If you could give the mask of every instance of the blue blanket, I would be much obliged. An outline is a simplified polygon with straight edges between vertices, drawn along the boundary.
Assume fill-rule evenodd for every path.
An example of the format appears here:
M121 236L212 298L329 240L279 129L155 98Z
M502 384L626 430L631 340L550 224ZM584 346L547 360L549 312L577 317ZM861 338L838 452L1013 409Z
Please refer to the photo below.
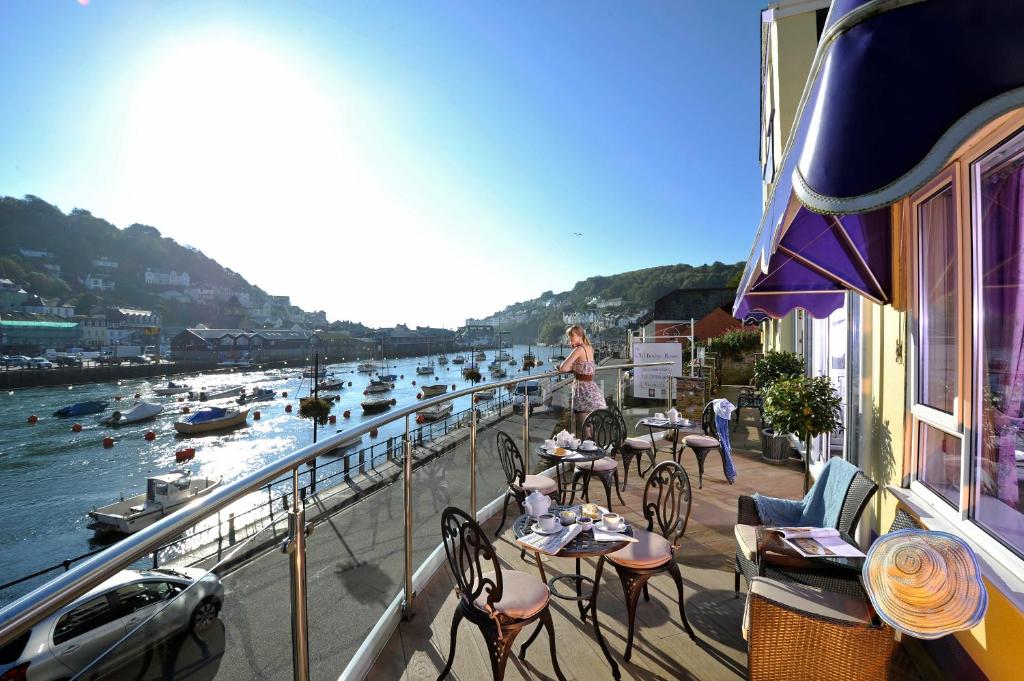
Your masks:
M731 455L730 428L730 419L727 419L716 413L715 416L715 421L718 434L722 447L723 464L725 469L726 476L730 484L734 484L736 477L736 472Z
M803 499L798 501L765 496L755 493L753 498L760 516L765 524L771 526L793 526L836 527L849 486L858 471L857 467L838 457L832 457L825 465L820 475Z

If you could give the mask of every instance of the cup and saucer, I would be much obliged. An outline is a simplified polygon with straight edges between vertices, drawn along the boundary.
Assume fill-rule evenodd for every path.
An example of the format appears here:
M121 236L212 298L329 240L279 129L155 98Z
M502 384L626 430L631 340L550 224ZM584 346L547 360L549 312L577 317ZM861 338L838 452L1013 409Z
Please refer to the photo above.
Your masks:
M562 530L562 525L558 517L552 514L548 513L539 516L531 528L533 533L543 535L550 535L558 533Z
M623 517L616 513L607 513L602 516L601 522L593 524L598 529L606 532L617 533L624 533L628 526Z
M578 450L582 452L590 452L597 451L599 448L595 442L591 440L584 440L579 444Z

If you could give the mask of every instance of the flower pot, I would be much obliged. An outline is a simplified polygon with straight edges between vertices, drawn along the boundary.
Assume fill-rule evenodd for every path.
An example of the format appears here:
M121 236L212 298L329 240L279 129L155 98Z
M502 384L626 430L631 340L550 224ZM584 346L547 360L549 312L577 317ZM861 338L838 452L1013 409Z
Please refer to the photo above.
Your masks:
M770 428L765 428L760 431L762 450L762 460L773 465L783 464L787 462L789 458L791 450L791 444L788 435L784 435L776 434L774 430Z

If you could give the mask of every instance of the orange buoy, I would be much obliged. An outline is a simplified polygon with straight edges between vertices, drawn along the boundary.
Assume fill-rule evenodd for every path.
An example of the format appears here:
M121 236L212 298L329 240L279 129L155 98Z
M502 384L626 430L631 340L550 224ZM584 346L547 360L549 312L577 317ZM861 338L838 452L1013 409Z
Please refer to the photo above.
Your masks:
M378 432L377 428L372 428L369 433L371 437L372 438L373 438L377 437L378 433Z
M38 417L37 416L33 414L28 417L27 421L29 424L33 424L37 423L38 419Z
M423 399L423 397L422 393L417 393L417 399Z
M184 407L182 407L182 413L186 413L186 414L190 412L190 407L186 406Z
M364 390L362 394L365 396L366 395L368 395L368 391Z
M185 461L190 460L195 457L195 452L194 448L185 448L187 449L180 450L175 453L175 458L177 462L181 462Z
M261 417L261 411L257 410L253 412L253 419L258 421Z
M332 424L336 424L336 419L337 419L336 415L333 414L329 416L329 423Z
M156 434L154 431L150 430L145 433L144 438L147 441L151 441L155 440L156 436Z
M346 410L343 414L343 417L347 419L348 418L350 418L351 414L350 410Z
M396 405L397 402L396 399L392 398L390 401L390 403L392 406Z
M416 423L421 424L425 422L425 417L422 415L417 415L416 419Z
M293 405L289 404L285 406L285 412L287 413L291 413L293 410L292 406Z
M72 432L81 432L83 427L81 423L74 423L71 428Z
M105 437L102 443L104 448L112 448L115 442L112 437Z
M185 401L185 398L181 397L179 397L178 399L177 397L177 402L181 403Z
M286 391L282 391L282 397L288 398L288 392Z

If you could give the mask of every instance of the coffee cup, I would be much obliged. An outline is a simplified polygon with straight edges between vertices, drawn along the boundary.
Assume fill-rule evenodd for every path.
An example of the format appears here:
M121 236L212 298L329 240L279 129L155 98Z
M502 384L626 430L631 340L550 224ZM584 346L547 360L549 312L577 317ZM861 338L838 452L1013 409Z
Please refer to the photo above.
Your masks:
M664 412L663 414L659 412L654 414L654 418L657 420L664 420L665 418Z
M540 529L545 532L551 532L555 530L559 527L559 519L550 513L539 515L537 523Z
M548 439L544 441L544 447L547 451L551 452L555 450L557 446L556 440L552 439Z
M562 525L570 525L577 521L577 515L574 511L570 510L564 510L559 513L559 519Z
M595 442L591 440L583 440L581 445L581 449L587 450L591 450L596 449L597 446Z
M621 527L623 523L622 517L616 513L607 513L602 515L602 521L605 527L611 529L617 529Z

